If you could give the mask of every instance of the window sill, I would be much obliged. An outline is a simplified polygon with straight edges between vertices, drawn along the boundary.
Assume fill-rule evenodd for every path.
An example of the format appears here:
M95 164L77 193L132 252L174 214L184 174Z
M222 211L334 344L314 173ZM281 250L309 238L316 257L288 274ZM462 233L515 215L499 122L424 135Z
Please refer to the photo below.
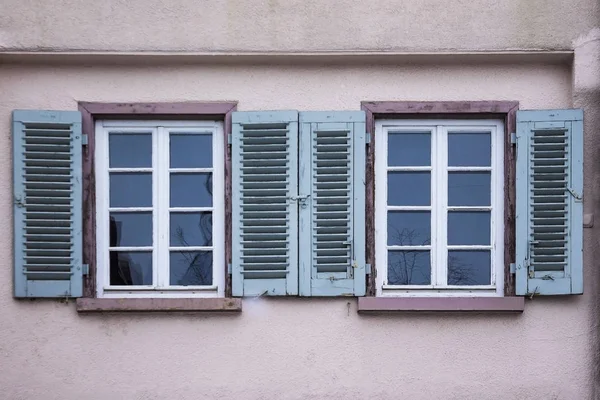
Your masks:
M217 312L236 313L242 311L242 303L241 299L235 298L117 298L78 298L76 304L77 311L81 313L108 312Z
M446 298L407 297L403 298L363 297L358 298L358 313L403 312L479 312L484 313L493 312L522 313L524 310L524 297L444 297Z

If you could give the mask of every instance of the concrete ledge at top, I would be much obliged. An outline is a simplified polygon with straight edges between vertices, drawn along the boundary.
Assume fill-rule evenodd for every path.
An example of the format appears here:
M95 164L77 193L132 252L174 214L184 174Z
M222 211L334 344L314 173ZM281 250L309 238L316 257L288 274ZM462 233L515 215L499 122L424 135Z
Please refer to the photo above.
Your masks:
M242 312L242 303L241 299L235 298L78 298L76 302L77 311L83 313L106 312L225 312L229 313Z
M484 313L491 312L522 313L524 309L524 297L446 297L442 298L428 297L362 297L358 298L358 313L405 312L477 312Z

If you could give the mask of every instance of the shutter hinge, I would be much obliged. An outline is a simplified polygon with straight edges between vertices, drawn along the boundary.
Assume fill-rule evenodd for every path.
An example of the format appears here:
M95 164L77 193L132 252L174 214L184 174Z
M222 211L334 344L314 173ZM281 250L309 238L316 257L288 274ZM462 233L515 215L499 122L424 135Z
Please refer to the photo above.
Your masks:
M83 134L82 137L82 146L87 146L88 144L88 136L87 134Z
M512 132L510 135L511 140L511 144L516 145L517 143L517 137L515 132Z
M516 274L516 264L514 263L510 263L509 265L509 269L511 274Z
M365 138L366 144L370 144L371 142L371 134L367 132L365 136Z
M233 264L229 263L227 265L227 272L228 274L232 274L232 265Z
M232 134L230 133L228 134L227 135L227 142L230 146L232 143Z
M88 274L89 276L89 264L82 264L82 274L87 276Z
M372 271L372 268L370 263L366 263L368 264L365 264L365 271L366 275L370 275Z

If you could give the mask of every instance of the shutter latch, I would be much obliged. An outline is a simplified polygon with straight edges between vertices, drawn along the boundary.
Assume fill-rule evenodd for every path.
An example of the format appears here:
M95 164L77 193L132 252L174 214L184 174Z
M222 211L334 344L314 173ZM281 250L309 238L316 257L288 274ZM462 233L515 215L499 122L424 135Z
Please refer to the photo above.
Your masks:
M567 189L569 192L576 200L581 201L583 198L583 196L571 188L567 188Z
M310 196L310 193L309 195L305 195L291 196L290 199L292 201L297 201L301 208L306 208L307 206L306 202L307 200Z

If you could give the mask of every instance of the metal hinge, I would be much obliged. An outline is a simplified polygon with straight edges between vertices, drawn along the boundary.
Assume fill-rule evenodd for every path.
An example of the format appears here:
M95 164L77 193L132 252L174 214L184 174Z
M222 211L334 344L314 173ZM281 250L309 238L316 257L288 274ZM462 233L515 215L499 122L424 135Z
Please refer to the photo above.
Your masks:
M509 269L511 274L516 274L516 264L514 263L510 263L509 265Z
M365 273L368 275L370 275L372 271L372 267L371 264L367 263L366 265L365 263Z
M88 136L87 134L83 134L82 137L82 146L87 146L88 144Z
M227 265L227 272L228 274L232 274L232 265L233 264L229 263Z
M227 141L230 146L232 143L232 134L230 133L228 134L227 135Z
M88 274L89 276L89 264L82 264L82 274L87 276Z
M370 144L371 142L371 134L367 132L365 136L366 144Z
M517 137L515 132L512 132L510 135L511 140L511 144L516 145L517 143Z

